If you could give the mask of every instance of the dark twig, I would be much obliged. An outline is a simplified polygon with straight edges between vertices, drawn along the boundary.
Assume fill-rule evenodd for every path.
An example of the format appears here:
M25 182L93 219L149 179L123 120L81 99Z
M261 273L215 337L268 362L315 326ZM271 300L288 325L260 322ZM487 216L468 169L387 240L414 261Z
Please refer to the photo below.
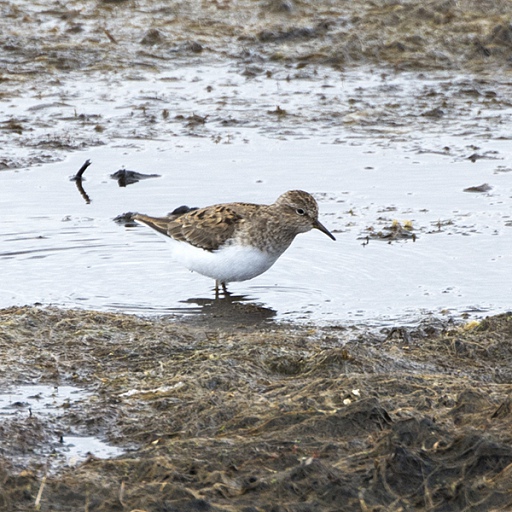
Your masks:
M81 180L84 173L87 168L91 165L91 162L88 158L76 174L72 179L77 180Z
M88 205L91 201L91 200L85 191L82 184L83 176L86 169L91 165L91 162L88 158L83 165L73 177L71 177L71 181L75 181L78 189L80 193L85 200Z

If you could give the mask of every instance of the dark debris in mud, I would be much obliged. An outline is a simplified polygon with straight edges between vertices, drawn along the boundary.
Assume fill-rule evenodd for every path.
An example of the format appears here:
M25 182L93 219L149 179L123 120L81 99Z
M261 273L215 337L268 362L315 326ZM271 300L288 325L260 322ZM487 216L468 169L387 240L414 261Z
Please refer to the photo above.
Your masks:
M5 376L8 369L11 384L40 382L85 387L92 394L81 410L64 410L57 418L44 420L35 415L19 420L15 427L2 422L2 438L9 441L9 452L0 450L0 507L4 510L41 510L250 511L361 510L505 510L512 507L512 421L511 410L512 374L509 363L512 353L512 314L504 314L459 326L434 319L412 328L399 327L379 333L353 328L308 328L267 323L248 327L241 315L220 327L169 318L151 319L95 312L13 307L0 312L0 369ZM103 460L91 456L86 462L45 476L43 459L21 467L21 453L46 443L54 430L72 429L103 436L112 443L132 448L117 459Z

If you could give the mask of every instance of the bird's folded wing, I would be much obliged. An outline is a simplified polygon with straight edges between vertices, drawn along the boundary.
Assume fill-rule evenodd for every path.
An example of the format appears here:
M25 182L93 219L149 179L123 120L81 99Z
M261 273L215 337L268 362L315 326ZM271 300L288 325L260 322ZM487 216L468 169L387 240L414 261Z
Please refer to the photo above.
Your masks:
M217 205L190 211L180 215L172 214L166 217L153 217L141 214L134 215L134 219L145 224L159 232L176 240L186 242L196 247L211 251L216 250L233 236L236 226L244 218L227 205Z
M237 213L227 205L217 205L195 210L171 220L168 224L167 234L174 239L187 242L194 246L210 251L216 250L228 240L232 237L238 223L242 220L242 216Z

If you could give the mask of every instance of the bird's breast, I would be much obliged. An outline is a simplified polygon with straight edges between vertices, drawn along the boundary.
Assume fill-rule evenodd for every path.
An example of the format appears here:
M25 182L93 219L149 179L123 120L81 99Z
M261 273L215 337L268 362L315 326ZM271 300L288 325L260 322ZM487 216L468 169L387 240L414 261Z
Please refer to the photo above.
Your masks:
M172 241L171 245L174 260L190 270L223 282L242 281L254 278L269 269L275 262L279 256L261 250L253 246L234 244L227 244L214 251L209 251L192 246L185 242Z

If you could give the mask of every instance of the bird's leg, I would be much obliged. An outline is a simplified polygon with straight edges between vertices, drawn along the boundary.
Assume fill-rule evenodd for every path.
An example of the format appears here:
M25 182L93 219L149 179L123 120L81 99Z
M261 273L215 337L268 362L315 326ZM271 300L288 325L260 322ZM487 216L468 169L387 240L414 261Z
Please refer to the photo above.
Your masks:
M216 279L215 284L215 298L218 299L220 295L220 287L222 287L222 291L225 297L230 296L230 292L227 289L226 283Z

